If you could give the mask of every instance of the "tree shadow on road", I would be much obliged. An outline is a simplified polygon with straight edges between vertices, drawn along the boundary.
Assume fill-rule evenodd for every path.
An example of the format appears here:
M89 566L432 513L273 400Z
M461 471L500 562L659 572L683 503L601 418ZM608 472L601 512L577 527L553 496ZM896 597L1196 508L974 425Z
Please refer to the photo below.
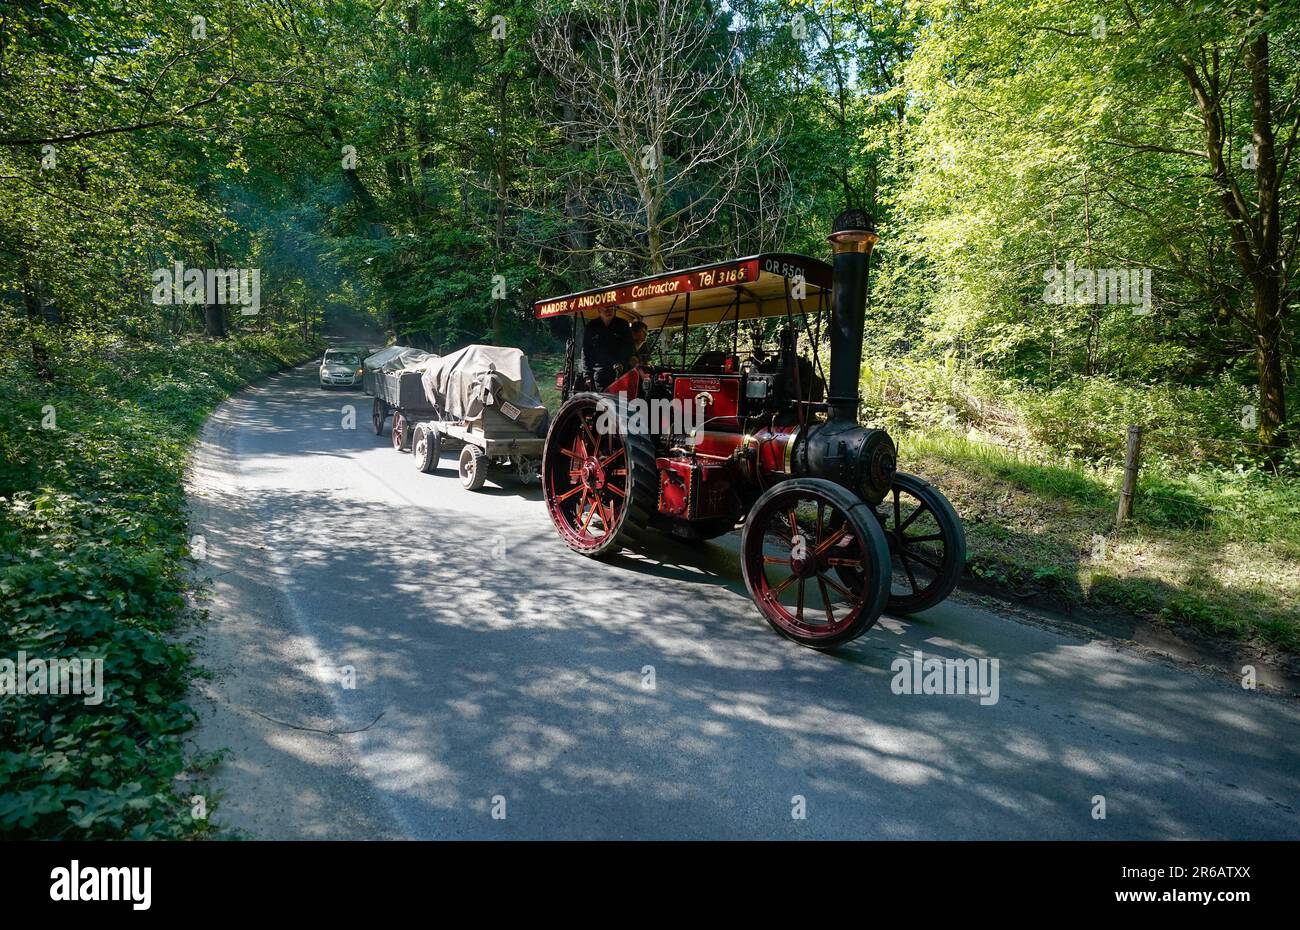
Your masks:
M287 737L281 726L250 729L214 777L217 785L286 781L266 835L365 835L380 818L354 815L368 791L402 835L471 838L1132 838L1300 837L1293 799L1300 794L1300 712L1290 704L951 602L914 619L884 618L860 640L827 655L777 637L758 616L741 583L732 539L697 547L667 539L651 553L591 561L565 548L540 505L513 510L467 521L454 476L412 476L391 491L411 505L379 504L331 473L315 488L273 487L274 468L283 457L383 442L372 434L265 436L259 424L312 417L262 396L244 410L229 448L208 449L215 462L263 482L255 495L242 486L213 487L204 501L216 599L230 615L214 617L207 633L225 662L216 699L292 724L358 732L332 738L362 762L360 782L340 757ZM929 657L998 659L1001 699L987 706L975 695L895 694L893 663L918 651ZM261 801L227 800L256 825ZM343 688L331 670L353 668L356 688ZM1108 819L1090 816L1097 794L1107 797ZM806 802L807 819L792 818L796 796ZM506 799L506 819L492 817L497 797ZM325 671L299 668L309 652Z

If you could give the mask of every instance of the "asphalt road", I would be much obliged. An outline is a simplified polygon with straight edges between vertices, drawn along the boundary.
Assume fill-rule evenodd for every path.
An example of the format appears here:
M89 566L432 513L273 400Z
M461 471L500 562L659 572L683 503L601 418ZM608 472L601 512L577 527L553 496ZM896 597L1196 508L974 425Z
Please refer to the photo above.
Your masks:
M369 398L358 392L321 392L310 365L271 379L225 403L205 429L192 469L193 532L202 536L211 584L200 656L214 677L200 684L198 747L230 752L197 792L219 800L217 823L262 837L563 838L1300 838L1300 709L1295 702L1096 641L1088 642L983 610L960 595L917 618L885 617L859 641L830 654L815 652L781 639L764 624L742 588L735 535L693 548L668 540L654 553L591 562L562 546L535 491L490 483L477 494L461 489L449 455L436 475L425 475L369 428ZM916 651L927 657L998 660L997 703L969 694L895 694L891 663ZM355 407L355 429L344 428L348 405Z

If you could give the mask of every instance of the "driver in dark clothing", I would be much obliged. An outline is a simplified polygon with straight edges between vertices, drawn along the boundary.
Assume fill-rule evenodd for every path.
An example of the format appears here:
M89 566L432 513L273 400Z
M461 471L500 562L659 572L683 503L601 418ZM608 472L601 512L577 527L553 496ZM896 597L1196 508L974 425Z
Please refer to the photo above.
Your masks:
M632 353L632 338L629 325L625 320L617 317L613 306L606 306L599 309L599 317L586 325L583 337L583 367L585 375L593 380L598 390L603 390L627 369L627 365Z

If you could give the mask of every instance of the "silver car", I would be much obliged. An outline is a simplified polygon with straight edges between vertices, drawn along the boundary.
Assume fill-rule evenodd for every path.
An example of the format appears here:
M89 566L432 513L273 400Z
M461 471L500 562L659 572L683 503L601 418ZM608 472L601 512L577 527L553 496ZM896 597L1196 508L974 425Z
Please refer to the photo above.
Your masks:
M330 349L325 352L319 370L320 388L325 389L336 387L356 387L361 385L363 378L362 355L359 351L343 349Z

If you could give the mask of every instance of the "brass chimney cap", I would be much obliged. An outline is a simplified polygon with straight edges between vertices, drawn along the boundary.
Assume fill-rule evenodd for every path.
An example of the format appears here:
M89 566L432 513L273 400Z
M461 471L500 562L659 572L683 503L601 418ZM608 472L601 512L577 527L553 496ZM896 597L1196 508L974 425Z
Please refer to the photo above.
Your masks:
M874 245L879 239L873 219L868 212L853 208L843 211L835 217L832 226L832 233L828 238L835 253L856 251L870 253Z

